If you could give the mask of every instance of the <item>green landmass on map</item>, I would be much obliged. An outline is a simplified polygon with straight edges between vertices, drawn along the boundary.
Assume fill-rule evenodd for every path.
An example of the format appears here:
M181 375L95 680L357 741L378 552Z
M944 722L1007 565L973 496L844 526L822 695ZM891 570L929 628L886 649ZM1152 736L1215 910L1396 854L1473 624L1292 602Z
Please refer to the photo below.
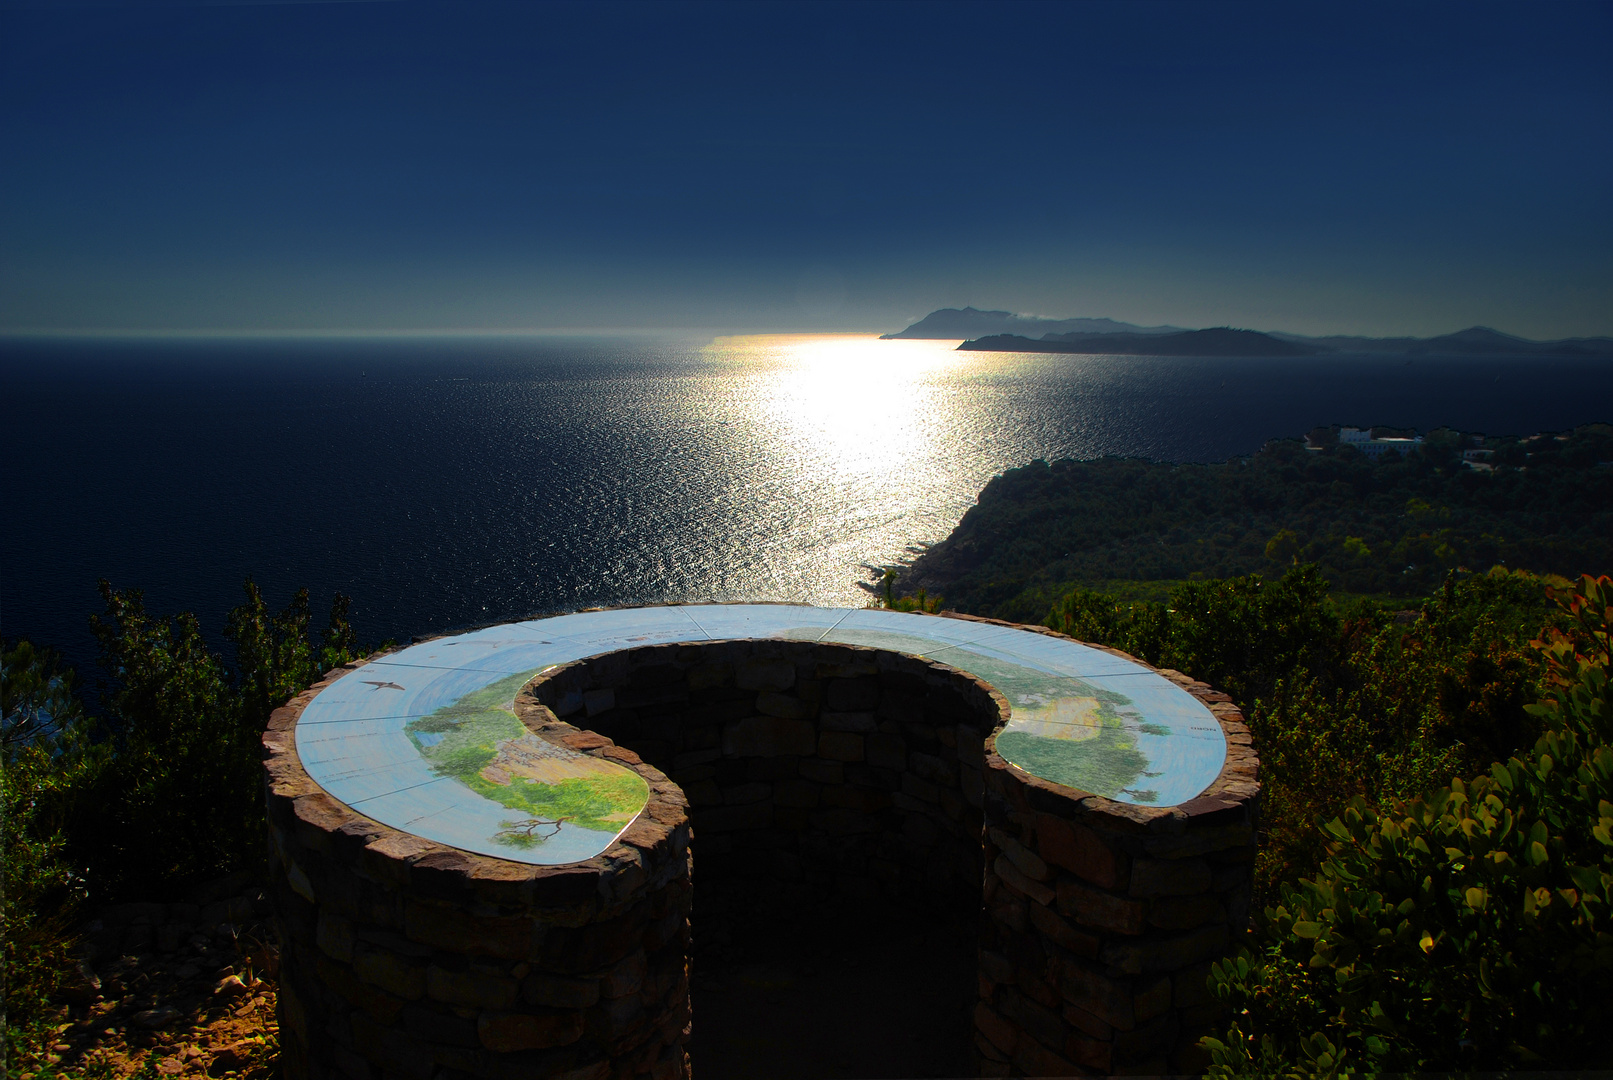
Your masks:
M526 730L514 713L513 697L537 671L510 675L406 725L405 730L416 749L438 775L448 776L487 799L526 815L528 820L504 822L496 841L523 849L541 843L560 824L614 835L627 825L648 801L648 786L639 775L608 761L582 756L551 746ZM523 771L533 772L534 761L543 778L519 774Z
M835 629L834 641L923 655L972 673L987 681L1009 700L1013 713L1010 724L996 739L996 751L1011 763L1040 778L1109 798L1125 795L1141 804L1158 800L1156 791L1133 789L1139 778L1148 775L1149 759L1138 749L1134 732L1127 727L1117 709L1133 703L1126 696L1072 677L1057 675L975 652L967 648L904 633L860 629ZM819 639L824 631L805 627L786 631L788 637ZM1144 723L1140 730L1161 734L1169 732L1163 725ZM1063 724L1056 718L1074 715L1087 722L1080 726ZM1066 737L1052 737L1019 728L1062 731Z

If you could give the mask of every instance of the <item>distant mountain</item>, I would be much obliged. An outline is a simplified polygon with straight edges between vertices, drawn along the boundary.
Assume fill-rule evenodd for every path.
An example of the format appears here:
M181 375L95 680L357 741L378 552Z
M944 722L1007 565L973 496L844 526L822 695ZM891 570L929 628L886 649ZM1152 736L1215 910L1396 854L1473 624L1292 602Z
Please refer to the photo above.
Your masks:
M1601 356L1613 357L1613 338L1606 337L1561 339L1549 341L1534 341L1502 333L1487 327L1475 326L1452 334L1421 340L1407 350L1412 355L1434 354L1457 355L1506 355Z
M1461 356L1562 356L1613 357L1613 337L1578 338L1538 341L1502 333L1487 327L1475 326L1455 333L1429 338L1400 337L1376 338L1353 336L1310 337L1273 331L1272 336L1284 341L1312 345L1329 352L1390 354L1411 356L1432 355Z
M1057 333L1110 334L1114 333L1161 334L1180 332L1183 328L1168 326L1142 327L1105 318L1074 318L1058 320L994 310L983 311L967 307L963 309L939 309L899 332L882 335L882 339L971 339L1000 334L1034 336Z
M1007 334L990 336L962 343L959 350L1128 355L1236 357L1267 356L1308 356L1330 351L1322 347L1282 339L1255 331L1226 328L1159 334L1119 333L1092 334L1088 333L1049 334L1038 340Z
M940 309L899 332L882 335L883 339L963 339L965 350L1205 356L1293 356L1325 353L1358 354L1476 356L1576 356L1613 359L1613 336L1534 341L1479 326L1432 338L1399 337L1381 338L1342 335L1316 336L1219 328L1197 331L1171 326L1143 327L1106 318L1051 319L996 310L965 309Z

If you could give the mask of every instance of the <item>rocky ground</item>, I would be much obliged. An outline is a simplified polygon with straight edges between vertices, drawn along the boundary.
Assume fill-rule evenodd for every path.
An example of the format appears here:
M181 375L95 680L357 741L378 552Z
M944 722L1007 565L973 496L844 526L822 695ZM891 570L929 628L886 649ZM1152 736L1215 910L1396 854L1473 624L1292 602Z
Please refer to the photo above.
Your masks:
M266 1080L277 1073L278 1042L275 1015L275 978L278 958L267 896L240 878L211 883L185 903L131 903L105 909L84 928L79 977L68 986L52 1044L43 1060L12 1062L19 1080L44 1080L57 1076L80 1076L108 1080L128 1076Z

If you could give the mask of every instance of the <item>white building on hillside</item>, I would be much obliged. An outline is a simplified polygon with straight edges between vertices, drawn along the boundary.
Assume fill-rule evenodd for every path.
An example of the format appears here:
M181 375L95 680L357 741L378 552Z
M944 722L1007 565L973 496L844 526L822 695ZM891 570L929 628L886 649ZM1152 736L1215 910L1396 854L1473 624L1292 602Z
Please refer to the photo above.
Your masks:
M1402 457L1413 447L1422 443L1423 439L1419 436L1408 438L1397 437L1383 438L1373 438L1370 431L1352 427L1342 427L1339 436L1340 445L1352 446L1374 461L1378 460L1387 452L1393 452Z

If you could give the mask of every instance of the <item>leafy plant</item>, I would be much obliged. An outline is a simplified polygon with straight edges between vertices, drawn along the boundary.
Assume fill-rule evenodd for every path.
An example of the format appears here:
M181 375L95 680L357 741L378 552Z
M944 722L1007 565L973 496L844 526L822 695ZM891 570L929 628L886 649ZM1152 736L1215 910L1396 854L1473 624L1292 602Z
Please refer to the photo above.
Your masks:
M1211 981L1216 993L1237 1007L1239 1019L1223 1039L1207 1040L1217 1076L1270 1075L1273 1064L1311 1059L1321 1074L1531 1065L1571 1067L1605 1063L1613 1047L1603 1016L1613 992L1613 710L1608 704L1609 629L1613 622L1613 579L1586 577L1560 601L1566 620L1535 643L1548 662L1548 691L1529 711L1546 726L1532 748L1467 781L1457 779L1426 796L1379 809L1359 798L1325 829L1329 853L1316 876L1282 888L1282 903L1265 911L1263 948L1216 964Z

